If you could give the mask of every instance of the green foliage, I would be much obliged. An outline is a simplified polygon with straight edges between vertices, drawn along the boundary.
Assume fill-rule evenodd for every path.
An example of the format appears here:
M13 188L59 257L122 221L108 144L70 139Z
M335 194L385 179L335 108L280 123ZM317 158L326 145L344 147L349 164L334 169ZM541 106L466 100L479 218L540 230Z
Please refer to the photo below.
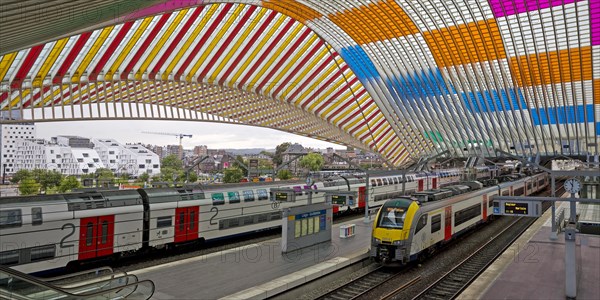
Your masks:
M181 159L176 155L175 154L171 154L162 159L161 164L161 173L163 168L168 168L176 170L182 170L183 168L183 163Z
M319 153L317 153L313 152L306 155L301 158L299 163L301 167L309 169L311 171L317 171L321 170L321 169L324 164L324 160L323 156Z
M58 187L58 190L62 193L64 193L80 187L82 186L75 176L68 176L63 179Z
M25 169L21 169L14 174L10 180L13 184L17 184L18 183L23 179L32 176L30 171Z
M288 180L292 177L292 173L288 170L287 169L283 169L278 172L277 177L282 180Z
M248 175L248 170L243 166L248 166L248 163L244 161L243 157L241 155L237 155L235 160L233 161L231 165L236 168L240 169L242 172L244 177L247 177Z
M292 143L286 142L277 146L275 150L275 154L272 156L273 160L273 164L277 165L278 166L282 164L283 162L283 153L288 149L291 144Z
M31 195L38 194L40 190L40 186L41 187L39 183L37 183L35 179L31 177L27 177L20 180L19 189L20 194L23 195Z
M139 175L138 179L142 181L143 182L148 182L148 181L150 177L148 173L141 173L143 174Z
M226 183L238 183L244 177L243 174L242 170L238 168L232 168L234 167L226 169L223 171L224 176L223 177L223 182Z
M35 169L31 171L32 178L35 178L36 182L40 184L42 192L48 190L46 189L53 188L59 186L64 176L59 172L55 170L50 171L43 169Z
M152 180L153 182L157 182L161 180L161 176L159 175L154 175L153 177L152 175Z
M188 175L188 182L193 183L198 181L198 175L194 172L190 172Z
M114 178L115 176L111 169L105 168L99 168L94 172L95 176L98 180L99 181L108 182L106 181L111 182Z

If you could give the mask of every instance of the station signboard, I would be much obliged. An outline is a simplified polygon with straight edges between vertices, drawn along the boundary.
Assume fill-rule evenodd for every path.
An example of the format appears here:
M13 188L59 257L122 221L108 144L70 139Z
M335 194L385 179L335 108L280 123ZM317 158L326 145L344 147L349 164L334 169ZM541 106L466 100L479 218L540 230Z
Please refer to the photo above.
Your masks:
M541 215L542 211L541 201L535 200L493 200L493 215L515 216L538 217Z

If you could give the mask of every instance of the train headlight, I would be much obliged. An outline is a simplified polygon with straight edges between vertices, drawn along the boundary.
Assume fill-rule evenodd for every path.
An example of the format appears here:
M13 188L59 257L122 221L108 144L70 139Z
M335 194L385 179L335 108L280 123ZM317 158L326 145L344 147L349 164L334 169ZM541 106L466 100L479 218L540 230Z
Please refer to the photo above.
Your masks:
M394 242L393 240L393 245L401 245L403 244L403 240L395 240Z
M373 238L372 242L374 243L372 244L381 244L381 240L376 238Z

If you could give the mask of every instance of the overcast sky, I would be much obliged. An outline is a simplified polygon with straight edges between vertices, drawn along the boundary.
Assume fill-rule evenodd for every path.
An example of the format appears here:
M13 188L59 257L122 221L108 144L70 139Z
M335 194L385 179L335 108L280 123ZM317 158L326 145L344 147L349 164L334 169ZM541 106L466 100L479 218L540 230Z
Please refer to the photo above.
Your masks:
M185 149L190 149L198 145L207 145L209 149L239 148L260 148L273 149L278 145L285 142L297 142L306 147L319 148L324 149L328 147L333 147L337 149L345 149L342 146L266 128L228 124L200 122L178 121L110 121L80 121L58 122L42 122L36 123L37 137L49 140L52 136L63 135L74 135L92 138L113 138L122 143L138 143L160 145L179 144L179 138L172 136L141 133L144 131L191 134L192 138L183 137L182 144Z

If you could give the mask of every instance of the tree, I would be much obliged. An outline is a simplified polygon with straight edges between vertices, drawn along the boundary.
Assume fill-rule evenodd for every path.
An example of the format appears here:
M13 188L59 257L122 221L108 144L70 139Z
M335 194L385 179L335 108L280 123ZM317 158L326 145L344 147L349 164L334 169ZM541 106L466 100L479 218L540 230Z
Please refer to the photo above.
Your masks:
M32 175L30 171L25 169L21 169L14 174L10 180L13 184L17 184L23 179L28 177L32 177Z
M277 146L274 153L269 152L265 151L261 151L261 154L271 157L272 161L273 164L277 166L281 165L283 162L283 153L288 149L291 144L292 143L286 142Z
M138 178L144 182L148 182L148 181L150 177L148 173L142 173Z
M64 193L80 187L82 186L75 176L68 176L63 179L58 187L59 192Z
M48 188L52 188L60 185L62 180L64 176L59 172L55 170L50 171L43 169L35 169L31 171L31 177L35 179L40 185L42 191L46 191Z
M40 190L40 184L36 182L35 178L30 177L25 178L21 179L19 186L19 191L21 195L30 195L37 194Z
M282 180L287 180L291 178L292 177L292 173L288 170L287 169L283 169L278 172L277 177Z
M185 178L185 174L183 168L183 163L176 154L172 154L165 157L161 162L161 177L162 181L168 182L183 181Z
M183 163L181 159L176 155L174 153L163 158L161 162L161 172L163 168L169 168L177 170L182 169L183 169Z
M319 153L317 153L313 152L306 155L301 158L299 163L301 167L309 169L311 171L317 171L321 170L321 169L324 164L324 160L323 156Z
M190 172L188 175L188 182L193 183L198 181L198 175L194 172Z
M226 183L238 183L244 177L243 174L242 170L238 168L232 168L234 167L226 169L223 171L224 176L223 177L223 182Z
M131 177L130 174L126 173L122 173L119 177L121 183L127 183Z
M248 175L248 171L244 166L244 165L247 166L249 165L244 161L244 159L241 155L237 155L235 159L232 163L232 167L239 168L242 172L244 177L247 177Z
M157 174L157 175L152 176L152 182L159 182L161 179L161 175Z
M113 180L115 176L112 170L111 170L107 168L97 168L95 172L95 177L100 181L111 181Z

